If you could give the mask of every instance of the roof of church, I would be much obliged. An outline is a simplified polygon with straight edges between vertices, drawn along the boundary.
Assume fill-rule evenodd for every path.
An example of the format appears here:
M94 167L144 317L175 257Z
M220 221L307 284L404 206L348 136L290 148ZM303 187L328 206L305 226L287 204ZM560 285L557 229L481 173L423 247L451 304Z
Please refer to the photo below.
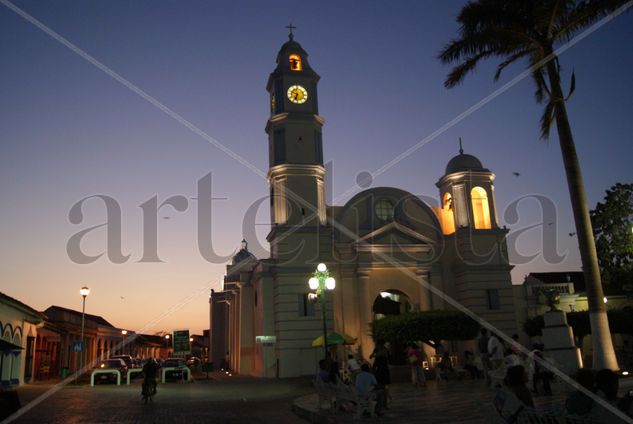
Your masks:
M238 263L248 259L252 259L256 260L256 257L250 252L246 249L241 249L233 256L232 261L232 265L234 265Z
M469 154L465 154L460 151L460 154L452 158L448 163L446 167L445 173L447 174L465 171L470 171L474 170L487 171L483 166L480 160L474 156Z
M295 41L293 35L289 33L289 40L282 45L277 55L276 60L277 66L274 71L270 74L267 86L268 91L271 88L272 80L281 74L288 74L297 72L290 70L290 63L288 60L289 54L298 54L301 58L302 68L299 74L313 78L317 80L321 77L315 72L311 67L308 61L308 54L299 43Z
M307 56L307 53L298 42L295 41L293 36L291 33L289 36L289 40L282 45L278 54L277 59L278 63L280 59L285 57L287 53L298 53L304 55L302 56Z
M251 259L253 260L257 260L257 259L252 253L248 251L248 244L247 242L244 238L241 243L241 249L232 257L232 261L231 265L234 265L240 262Z

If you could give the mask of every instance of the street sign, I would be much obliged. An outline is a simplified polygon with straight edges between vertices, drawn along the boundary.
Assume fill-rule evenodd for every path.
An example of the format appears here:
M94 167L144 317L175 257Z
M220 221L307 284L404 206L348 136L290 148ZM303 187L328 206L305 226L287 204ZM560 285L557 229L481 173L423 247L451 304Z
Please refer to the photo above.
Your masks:
M72 343L72 351L75 352L82 352L83 350L83 342L80 340L74 340Z
M276 336L264 335L259 335L261 336L256 336L256 342L257 344L261 344L265 346L273 346L276 342Z
M190 337L189 330L175 330L172 337L173 343L173 352L174 356L191 354L191 348L189 339Z

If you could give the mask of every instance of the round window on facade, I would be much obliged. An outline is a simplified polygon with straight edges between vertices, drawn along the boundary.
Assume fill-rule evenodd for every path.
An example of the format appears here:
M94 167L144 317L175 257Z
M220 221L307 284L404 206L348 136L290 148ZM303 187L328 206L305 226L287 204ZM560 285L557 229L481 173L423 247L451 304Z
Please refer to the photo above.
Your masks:
M376 202L375 207L375 211L376 215L380 220L385 221L392 220L394 216L394 205L392 201L388 199L381 199Z

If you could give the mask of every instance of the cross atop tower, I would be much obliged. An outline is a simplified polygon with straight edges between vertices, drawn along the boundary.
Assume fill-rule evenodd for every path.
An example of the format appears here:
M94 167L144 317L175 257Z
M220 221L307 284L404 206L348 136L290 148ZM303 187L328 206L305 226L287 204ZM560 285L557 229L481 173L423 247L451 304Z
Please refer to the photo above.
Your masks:
M463 154L462 139L463 138L459 137L459 153L462 154Z
M293 40L293 29L296 29L296 27L292 25L292 23L289 24L289 25L284 28L290 29L289 30L289 39L292 40Z

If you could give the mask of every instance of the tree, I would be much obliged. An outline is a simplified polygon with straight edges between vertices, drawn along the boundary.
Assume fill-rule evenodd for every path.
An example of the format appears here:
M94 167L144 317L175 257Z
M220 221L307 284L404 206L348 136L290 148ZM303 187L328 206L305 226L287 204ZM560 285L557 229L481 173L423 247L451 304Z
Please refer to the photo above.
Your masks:
M466 75L475 69L480 60L492 57L502 58L494 77L496 81L507 66L521 59L527 59L530 71L536 86L536 102L546 104L541 119L541 138L548 139L551 124L555 121L566 174L585 279L594 338L594 368L618 368L609 329L596 251L586 198L583 180L565 104L575 87L575 79L572 73L570 93L567 97L563 94L559 61L555 51L556 47L568 41L581 30L620 8L626 9L629 5L623 0L480 0L467 3L456 19L461 25L458 37L447 44L439 54L439 59L446 64L458 63L449 74L445 82L446 88L451 88L462 82Z
M618 183L606 191L604 203L598 203L595 209L590 212L596 245L598 259L604 283L617 290L621 290L629 295L633 294L633 184L624 184Z
M608 309L608 316L611 333L633 335L633 309L625 307L621 309ZM567 312L567 318L568 324L572 327L574 335L578 340L578 346L582 347L582 339L587 335L592 334L589 313L588 311L580 311L576 312ZM523 323L523 330L529 337L542 336L542 330L544 327L544 315L539 315L528 319Z
M382 339L393 344L405 346L407 343L421 341L435 348L440 340L469 340L476 337L480 326L476 321L460 311L451 311L436 310L432 311L415 312L399 315L390 315L378 320L374 320L371 324L372 337L376 340Z

